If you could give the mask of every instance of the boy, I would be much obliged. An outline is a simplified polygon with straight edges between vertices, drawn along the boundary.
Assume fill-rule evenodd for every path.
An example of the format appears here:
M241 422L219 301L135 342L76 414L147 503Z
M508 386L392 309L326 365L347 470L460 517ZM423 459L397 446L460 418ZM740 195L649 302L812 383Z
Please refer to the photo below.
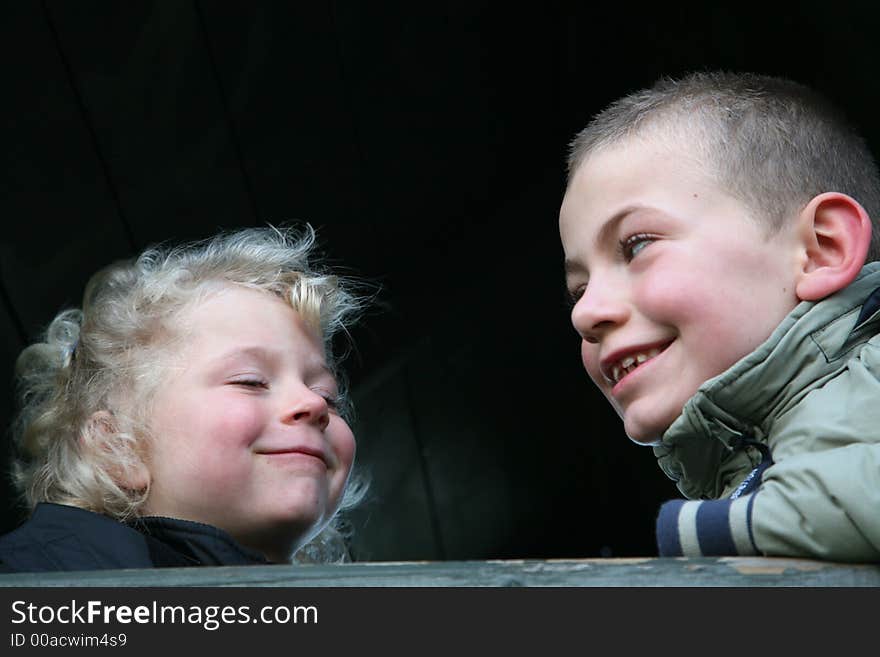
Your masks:
M802 86L786 80L746 74L703 73L665 81L621 99L599 114L572 142L567 189L559 212L567 286L573 300L572 323L581 337L581 356L588 374L622 417L627 435L637 443L652 445L661 467L690 501L666 502L657 519L657 536L660 556L753 555L799 556L845 561L872 561L880 557L880 302L879 230L872 235L871 217L880 213L880 179L868 148L827 103Z

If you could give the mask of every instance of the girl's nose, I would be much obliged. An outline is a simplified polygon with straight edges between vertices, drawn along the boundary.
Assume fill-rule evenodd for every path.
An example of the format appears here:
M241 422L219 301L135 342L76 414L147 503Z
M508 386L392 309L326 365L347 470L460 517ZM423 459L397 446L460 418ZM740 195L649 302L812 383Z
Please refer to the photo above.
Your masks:
M304 423L312 423L317 425L319 429L323 431L329 423L329 407L327 401L324 397L310 389L297 390L295 398L286 413L285 422L289 424Z

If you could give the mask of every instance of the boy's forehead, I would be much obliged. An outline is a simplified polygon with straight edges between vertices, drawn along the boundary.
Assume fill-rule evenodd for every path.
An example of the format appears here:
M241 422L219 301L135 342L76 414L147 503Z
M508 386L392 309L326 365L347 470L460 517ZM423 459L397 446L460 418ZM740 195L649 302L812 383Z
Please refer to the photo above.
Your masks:
M702 221L714 215L716 209L723 207L744 218L753 218L752 212L742 201L724 188L714 167L708 165L699 148L691 144L679 143L654 135L645 135L604 145L588 155L573 173L560 208L559 227L566 258L576 261L611 233L623 217L651 215L679 220Z
M662 180L662 185L684 193L692 189L696 192L724 192L718 181L715 168L697 145L686 140L672 138L670 134L651 131L600 146L586 156L572 173L563 201L562 212L569 206L599 203L605 201L620 204L638 203Z
M638 170L638 165L647 159L656 160L667 160L677 162L694 171L706 171L712 166L705 147L705 140L698 131L664 123L659 126L644 129L631 135L600 144L584 155L571 176L573 182L575 177L585 171L594 176L598 169L619 177Z

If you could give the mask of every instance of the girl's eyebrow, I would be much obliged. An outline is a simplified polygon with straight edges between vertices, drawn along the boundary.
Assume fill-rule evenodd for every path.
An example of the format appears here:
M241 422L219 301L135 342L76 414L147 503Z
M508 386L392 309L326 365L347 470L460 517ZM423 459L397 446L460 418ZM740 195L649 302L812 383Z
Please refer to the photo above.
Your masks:
M232 360L243 356L255 358L261 360L268 360L277 355L277 350L271 350L265 347L258 345L252 346L236 347L225 352L216 358L215 361L223 361Z
M268 348L261 345L255 345L251 346L236 347L224 353L215 359L217 363L223 363L244 357L251 358L264 362L270 362L274 359L281 358L283 351L278 349ZM311 371L316 375L325 376L336 380L335 376L323 357L323 355L306 364L306 368Z

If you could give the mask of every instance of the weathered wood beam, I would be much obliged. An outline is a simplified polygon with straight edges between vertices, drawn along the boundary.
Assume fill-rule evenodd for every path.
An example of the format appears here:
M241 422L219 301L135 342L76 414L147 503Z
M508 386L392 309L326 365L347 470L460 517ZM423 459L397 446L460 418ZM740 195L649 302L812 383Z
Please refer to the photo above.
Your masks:
M127 570L0 575L0 587L172 587L185 586L256 587L482 587L528 586L533 587L831 587L880 586L880 565L833 563L799 559L726 557L722 558L637 558L623 559L471 561L371 563L332 565L303 565Z

